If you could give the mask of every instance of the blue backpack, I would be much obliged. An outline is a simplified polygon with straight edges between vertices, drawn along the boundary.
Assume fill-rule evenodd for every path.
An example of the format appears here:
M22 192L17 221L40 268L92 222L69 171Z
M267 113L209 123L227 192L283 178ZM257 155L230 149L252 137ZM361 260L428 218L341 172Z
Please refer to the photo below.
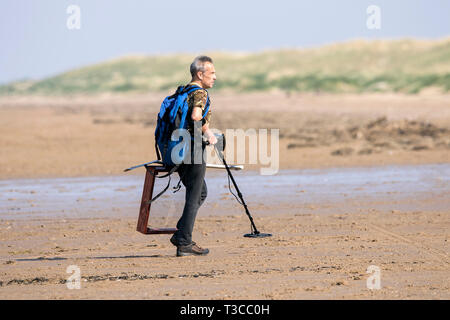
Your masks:
M175 146L181 143L182 137L178 139L172 140L172 134L175 129L187 129L188 122L186 118L188 111L188 105L187 98L190 93L203 88L196 85L189 85L187 86L179 86L174 94L165 98L161 105L160 111L158 115L157 124L155 132L155 147L158 159L162 161L167 166L177 166L182 163L186 154L189 150L190 143L183 141L183 145L179 147L180 151L175 155L175 159L172 159L172 152ZM205 110L202 119L205 117L208 112L210 104L209 96L207 96L207 101Z

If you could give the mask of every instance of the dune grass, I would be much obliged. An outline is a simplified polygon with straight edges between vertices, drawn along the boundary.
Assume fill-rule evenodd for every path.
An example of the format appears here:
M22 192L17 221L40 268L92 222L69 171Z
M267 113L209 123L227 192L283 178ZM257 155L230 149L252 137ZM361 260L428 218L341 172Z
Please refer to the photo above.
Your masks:
M450 38L439 40L385 40L369 41L361 40L329 45L317 48L272 50L254 53L240 53L212 52L208 53L214 60L217 72L218 79L214 90L230 90L240 92L278 90L289 92L321 92L344 93L385 92L420 93L423 89L432 87L447 93L450 89ZM53 77L37 81L22 81L0 86L0 95L16 94L64 95L82 93L93 94L109 92L134 92L167 91L190 80L188 67L194 56L189 54L175 54L156 56L133 56L120 58L66 72Z

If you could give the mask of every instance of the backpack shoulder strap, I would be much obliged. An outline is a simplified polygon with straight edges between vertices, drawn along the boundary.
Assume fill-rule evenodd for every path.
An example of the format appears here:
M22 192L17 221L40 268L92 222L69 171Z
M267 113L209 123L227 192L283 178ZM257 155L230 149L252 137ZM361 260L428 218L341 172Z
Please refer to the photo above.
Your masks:
M208 96L207 94L207 99L205 111L203 117L202 115L202 119L204 119L208 113L210 106L209 94Z
M161 160L161 154L160 154L156 138L155 141L155 152L157 156L157 160Z
M189 94L193 92L198 90L202 90L206 91L207 95L208 94L207 90L200 87L201 86L195 85L189 85L185 87L185 91Z

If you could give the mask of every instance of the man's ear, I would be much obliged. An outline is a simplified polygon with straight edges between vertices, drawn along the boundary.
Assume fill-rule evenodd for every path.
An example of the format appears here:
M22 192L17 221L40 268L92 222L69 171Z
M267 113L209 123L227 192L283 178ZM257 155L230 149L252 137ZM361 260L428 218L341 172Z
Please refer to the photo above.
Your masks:
M199 71L197 73L197 77L199 80L203 80L203 72Z

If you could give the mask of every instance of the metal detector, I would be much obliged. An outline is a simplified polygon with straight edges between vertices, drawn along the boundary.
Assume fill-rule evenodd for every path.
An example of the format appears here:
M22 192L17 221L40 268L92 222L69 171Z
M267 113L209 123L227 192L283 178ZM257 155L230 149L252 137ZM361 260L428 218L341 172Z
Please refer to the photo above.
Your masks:
M258 231L251 215L240 191L228 165L224 157L223 152L225 148L225 138L224 134L221 135L215 134L218 141L214 146L214 148L219 157L222 161L224 165L228 175L232 182L237 192L238 198L239 196L240 201L237 199L239 203L243 206L251 224L251 233L244 234L244 237L253 238L258 238L269 237L273 234L266 233L262 233ZM208 140L204 144L209 145ZM231 191L230 187L230 192L234 195Z

